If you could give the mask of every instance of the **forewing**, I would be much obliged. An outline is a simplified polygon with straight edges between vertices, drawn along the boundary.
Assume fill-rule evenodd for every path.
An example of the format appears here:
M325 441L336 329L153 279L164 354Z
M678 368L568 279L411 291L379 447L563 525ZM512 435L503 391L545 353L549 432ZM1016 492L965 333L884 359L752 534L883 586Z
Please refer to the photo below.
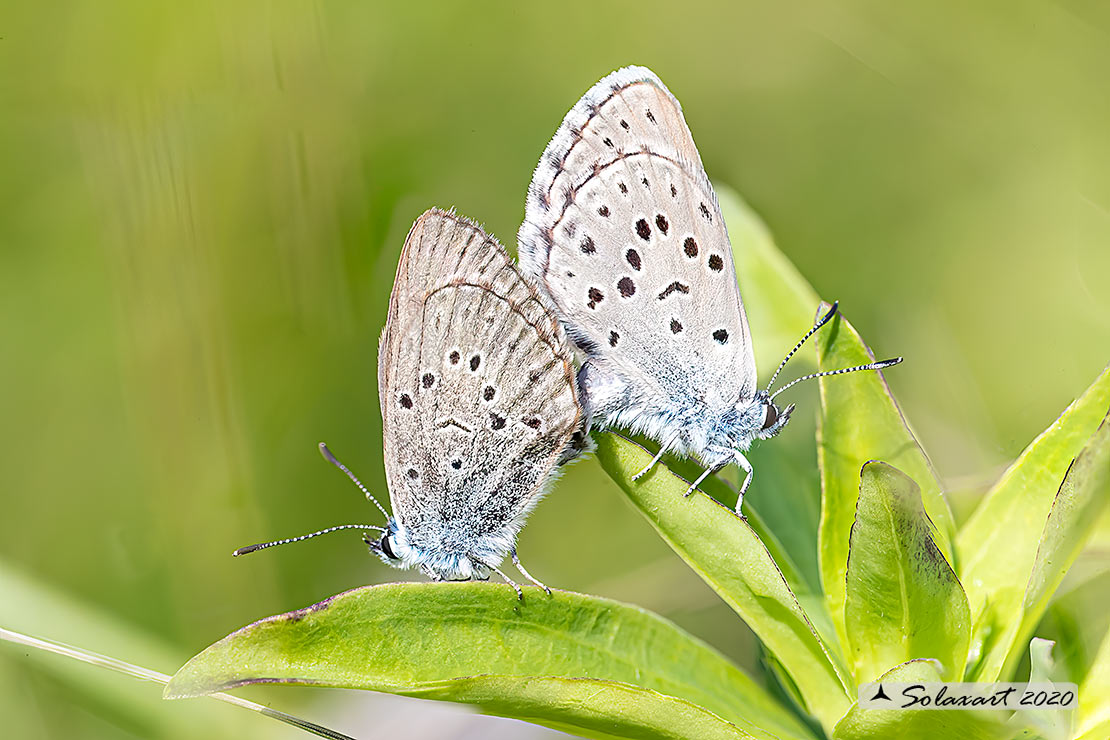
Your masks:
M379 354L379 383L387 476L395 516L417 537L426 518L457 524L476 536L492 532L521 517L534 502L582 422L568 340L541 296L523 279L500 245L478 226L453 214L431 209L414 224L403 249Z
M570 111L541 158L529 190L525 221L518 236L522 267L550 297L573 338L588 353L669 396L734 398L754 395L756 374L750 335L738 289L726 226L678 102L655 75L645 68L628 67L601 79Z

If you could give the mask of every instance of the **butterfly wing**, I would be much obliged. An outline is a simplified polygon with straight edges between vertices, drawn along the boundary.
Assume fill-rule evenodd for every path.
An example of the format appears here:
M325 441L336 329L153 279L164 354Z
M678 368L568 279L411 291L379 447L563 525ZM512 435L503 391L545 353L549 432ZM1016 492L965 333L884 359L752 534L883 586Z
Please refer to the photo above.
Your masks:
M501 246L475 223L435 208L420 216L408 235L401 256L379 352L379 385L387 476L394 513L418 544L432 549L445 547L445 542L418 542L424 533L479 537L509 528L514 535L576 433L581 431L583 419L577 396L569 342L544 300L521 276Z
M573 339L597 361L644 386L637 390L664 404L670 399L702 399L710 405L726 405L754 395L757 377L750 335L738 288L727 231L719 207L678 102L650 69L630 67L614 72L591 88L567 115L538 164L528 194L525 220L518 235L521 265L555 304Z

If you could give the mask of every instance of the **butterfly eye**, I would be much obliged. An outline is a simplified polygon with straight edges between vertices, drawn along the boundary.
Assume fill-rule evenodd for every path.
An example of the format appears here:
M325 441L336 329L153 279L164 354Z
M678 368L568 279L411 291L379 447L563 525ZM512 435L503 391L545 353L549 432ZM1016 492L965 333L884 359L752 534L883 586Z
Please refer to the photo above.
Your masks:
M779 415L776 408L773 404L769 403L766 406L766 414L762 429L766 430L770 428L778 421Z
M383 553L392 560L397 560L398 558L393 551L390 545L389 538L389 534L384 534L381 539L379 545Z

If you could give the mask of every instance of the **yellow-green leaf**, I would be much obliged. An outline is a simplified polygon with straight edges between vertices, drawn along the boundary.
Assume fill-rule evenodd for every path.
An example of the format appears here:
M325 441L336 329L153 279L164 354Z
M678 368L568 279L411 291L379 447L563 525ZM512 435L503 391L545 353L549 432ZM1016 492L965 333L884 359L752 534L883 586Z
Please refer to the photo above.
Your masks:
M846 642L844 615L846 574L850 531L855 517L860 471L867 461L880 458L903 471L920 486L924 509L936 527L934 538L939 549L951 563L952 516L930 463L911 432L880 373L869 371L819 378L821 401L818 436L818 458L822 480L822 512L819 533L819 552L822 583L833 622L842 641ZM825 371L874 362L874 355L847 320L838 314L816 337L819 370Z
M752 528L732 511L702 493L684 498L688 483L660 464L635 483L630 478L650 461L651 455L637 444L611 433L598 435L598 457L602 465L661 536L747 623L792 679L807 709L829 729L850 705L845 679L841 676L825 644L821 640L764 545Z
M1049 427L1031 443L997 482L960 532L957 541L960 577L968 596L972 617L972 654L980 657L968 666L968 680L995 680L1013 665L1012 651L1021 643L1019 632L1028 631L1029 624L1022 625L1027 589L1037 564L1038 552L1062 481L1071 464L1097 428L1110 407L1110 367ZM1095 521L1068 516L1069 526L1084 529ZM1049 535L1059 527L1054 521Z
M920 490L915 482L892 466L879 462L869 462L862 469L856 519L851 532L846 585L845 621L849 643L848 654L857 683L872 681L891 668L916 658L934 659L940 663L943 680L956 681L962 677L970 636L970 619L966 597L955 575L933 540L932 525L922 507Z
M483 583L408 583L363 587L301 610L265 619L235 632L194 657L173 678L166 690L167 698L189 697L263 681L375 690L478 705L483 712L560 726L591 737L608 737L614 734L651 738L704 737L810 738L808 729L730 662L668 621L642 609L599 598L557 591L550 596L529 588L522 603L508 586Z

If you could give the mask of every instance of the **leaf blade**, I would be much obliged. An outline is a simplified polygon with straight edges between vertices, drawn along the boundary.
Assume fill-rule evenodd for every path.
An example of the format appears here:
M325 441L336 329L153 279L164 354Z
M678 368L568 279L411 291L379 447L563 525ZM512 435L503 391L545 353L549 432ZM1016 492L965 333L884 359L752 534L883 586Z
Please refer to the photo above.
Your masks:
M970 636L970 617L966 598L956 576L934 542L917 483L891 465L870 461L862 469L856 520L851 531L846 586L845 618L850 657L858 683L869 682L894 667L914 659L935 659L942 665L942 680L955 681L962 677Z
M705 495L683 496L688 483L660 465L634 483L630 478L645 466L652 456L640 446L612 433L598 435L598 456L600 463L660 535L745 621L787 670L810 711L824 725L830 728L849 706L846 684L825 643L821 640L758 535L736 514Z
M1028 446L987 495L960 532L956 544L960 565L960 580L965 585L973 620L972 651L981 657L968 670L969 680L994 680L1013 664L1012 652L1022 629L1020 612L1025 601L1029 580L1036 566L1038 550L1063 480L1073 460L1095 432L1110 406L1110 370L1108 366L1076 402L1069 405L1057 420Z
M822 582L829 610L841 641L847 644L844 614L848 544L856 509L859 472L868 460L881 459L901 469L920 486L925 511L936 526L936 543L948 561L952 563L951 539L954 526L952 516L931 464L910 430L880 371L819 378L820 404L818 435L818 459L822 484L822 510L819 531L819 547ZM873 362L875 356L843 315L836 315L816 339L819 370L833 370Z
M680 699L682 711L717 715L720 733L727 724L758 738L771 733L800 738L808 737L800 722L768 696L751 679L713 650L663 619L644 610L603 599L556 591L550 598L529 588L522 604L507 586L472 583L405 583L366 587L341 594L308 608L262 620L233 633L196 656L175 675L166 691L167 698L182 698L258 682L300 683L421 695L456 701L487 700L496 689L521 691L538 677L581 678L631 686L635 690L656 692ZM574 698L549 696L553 717L573 722ZM501 696L501 711L510 717L513 705L523 709L530 700L523 694ZM645 733L666 725L646 716L636 718ZM457 680L469 680L464 692Z

